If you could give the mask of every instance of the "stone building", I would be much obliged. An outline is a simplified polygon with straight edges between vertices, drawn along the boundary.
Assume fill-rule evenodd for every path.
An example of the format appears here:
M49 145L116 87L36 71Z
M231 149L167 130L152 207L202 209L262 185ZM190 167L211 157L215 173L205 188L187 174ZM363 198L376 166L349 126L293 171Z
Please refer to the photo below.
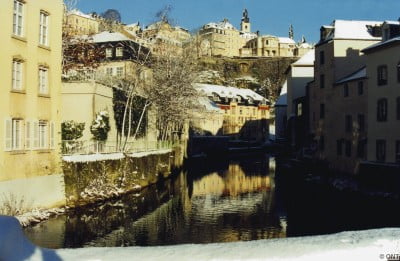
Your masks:
M2 87L0 98L0 158L0 202L21 202L21 211L36 207L55 207L65 204L65 197L63 191L63 178L60 163L60 126L61 114L60 109L62 40L63 2L59 0L26 1L20 0L5 0L0 2L0 19L2 26L0 32L3 48L0 54L0 79Z
M349 173L357 173L359 165L365 156L363 149L365 145L365 133L367 114L366 104L367 100L365 74L366 56L361 54L361 50L379 42L381 38L380 26L383 22L369 21L358 21L336 20L330 25L321 27L321 38L315 49L314 79L309 88L310 118L310 132L314 139L316 146L315 156L319 159L328 161L331 167Z
M257 37L257 34L251 32L251 25L247 10L245 8L241 22L241 30L236 29L230 22L226 19L218 23L209 23L203 26L199 32L201 54L204 56L222 56L231 57L240 56L240 49L245 45L247 41Z
M365 123L368 124L368 152L367 157L368 161L381 167L397 167L396 171L398 176L398 168L400 161L400 63L399 57L400 45L400 23L397 21L385 21L382 27L383 37L382 41L366 48L363 51L366 57L366 74L368 89L368 116Z
M216 103L219 108L224 112L224 119L220 135L229 135L241 140L266 141L269 137L268 120L270 117L269 106L266 99L249 89L244 89L217 85L203 84L196 84L196 88L203 94Z

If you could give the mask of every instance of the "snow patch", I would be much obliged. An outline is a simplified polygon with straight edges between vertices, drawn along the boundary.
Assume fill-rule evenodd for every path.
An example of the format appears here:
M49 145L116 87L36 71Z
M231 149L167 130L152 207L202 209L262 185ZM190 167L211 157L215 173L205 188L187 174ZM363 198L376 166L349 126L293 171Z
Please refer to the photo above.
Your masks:
M193 244L169 246L147 247L105 248L60 249L56 250L45 249L35 246L25 237L17 220L11 217L0 216L0 260L110 260L157 260L267 260L330 260L387 260L390 254L398 254L400 246L400 228L390 228L361 231L345 232L329 235L279 239L227 243L207 244Z
M68 162L92 162L110 160L119 160L125 158L124 154L119 152L119 153L98 154L90 154L74 155L64 156L62 157L63 161Z
M163 150L159 150L143 152L132 153L128 154L128 157L138 158L147 156L151 155L155 155L164 154L172 152L172 149L165 149Z

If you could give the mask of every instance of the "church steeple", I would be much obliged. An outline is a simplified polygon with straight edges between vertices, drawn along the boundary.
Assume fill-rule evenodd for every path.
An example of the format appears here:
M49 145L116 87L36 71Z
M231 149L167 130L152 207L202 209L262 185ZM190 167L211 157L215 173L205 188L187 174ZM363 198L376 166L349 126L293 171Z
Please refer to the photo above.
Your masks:
M294 39L294 31L292 23L289 28L289 37L290 39Z
M251 27L250 20L249 18L247 9L244 9L241 21L241 31L244 32L251 32Z

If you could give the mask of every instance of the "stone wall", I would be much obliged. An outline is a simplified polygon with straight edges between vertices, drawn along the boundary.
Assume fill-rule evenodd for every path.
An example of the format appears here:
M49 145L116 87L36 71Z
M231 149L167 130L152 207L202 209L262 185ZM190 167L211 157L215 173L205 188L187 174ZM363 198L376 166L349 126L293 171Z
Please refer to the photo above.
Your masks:
M84 205L119 196L122 194L138 190L169 176L173 173L173 170L181 167L183 160L183 150L179 147L162 153L157 152L151 153L139 153L128 155L124 158L120 159L108 160L89 162L64 162L63 166L65 178L65 187L67 202L67 206L71 207Z

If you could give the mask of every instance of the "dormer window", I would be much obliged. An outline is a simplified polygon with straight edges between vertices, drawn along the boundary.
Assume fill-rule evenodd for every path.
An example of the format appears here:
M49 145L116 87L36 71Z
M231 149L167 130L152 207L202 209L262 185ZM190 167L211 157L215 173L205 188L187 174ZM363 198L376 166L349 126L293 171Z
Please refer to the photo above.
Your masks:
M116 50L116 56L118 57L122 57L123 55L123 47L117 47Z
M111 58L112 56L112 48L108 47L107 49L106 47L106 58Z

